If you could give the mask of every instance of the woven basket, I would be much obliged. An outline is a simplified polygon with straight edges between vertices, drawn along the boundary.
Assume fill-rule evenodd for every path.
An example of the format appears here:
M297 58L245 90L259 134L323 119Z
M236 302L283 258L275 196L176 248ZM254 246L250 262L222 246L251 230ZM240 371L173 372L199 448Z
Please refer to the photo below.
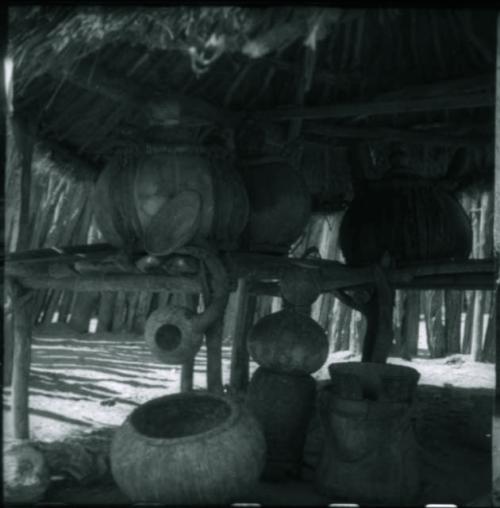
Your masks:
M225 504L240 500L252 492L264 466L265 454L265 441L259 426L248 410L230 398L197 391L166 396L152 400L134 410L115 434L111 449L111 464L113 477L120 488L132 501L165 503L169 505L196 505Z

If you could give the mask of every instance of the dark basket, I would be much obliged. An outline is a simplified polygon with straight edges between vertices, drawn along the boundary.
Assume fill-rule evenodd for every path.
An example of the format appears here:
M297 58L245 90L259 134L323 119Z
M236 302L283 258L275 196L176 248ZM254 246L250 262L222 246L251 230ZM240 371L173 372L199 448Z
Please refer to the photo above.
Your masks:
M331 379L331 391L338 397L354 400L360 400L364 399L397 402L412 402L420 375L414 368L396 365L362 362L343 362L341 363L333 363L328 366Z

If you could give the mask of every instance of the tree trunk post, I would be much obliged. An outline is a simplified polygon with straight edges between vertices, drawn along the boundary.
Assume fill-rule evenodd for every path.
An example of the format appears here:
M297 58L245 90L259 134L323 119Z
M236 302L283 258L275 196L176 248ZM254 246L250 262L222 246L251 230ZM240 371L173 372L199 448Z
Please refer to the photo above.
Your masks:
M17 439L29 439L29 382L31 355L31 337L32 327L30 319L34 295L32 291L27 291L15 281L10 281L10 286L12 290L12 295L14 315L14 337L13 360L12 387L12 413L14 437Z
M247 339L249 331L252 326L257 304L257 297L248 293L247 284L245 278L239 278L236 292L230 296L233 300L232 305L228 305L229 312L226 315L226 322L228 325L228 331L232 337L232 348L230 378L230 385L233 390L237 392L245 391L249 382L249 354L247 348Z
M180 392L187 392L193 390L194 378L195 356L188 361L183 364L181 369ZM192 294L194 295L185 295L184 305L190 309L194 312L196 312L198 306L199 300L199 295Z
M97 332L106 332L111 331L112 327L113 319L113 311L116 299L117 293L110 291L104 291L100 293L100 298L98 314L98 319Z
M222 344L223 322L223 317L219 317L205 332L207 352L207 390L214 393L223 393L222 370Z
M374 270L375 282L375 291L370 301L365 306L366 312L364 312L367 320L367 331L363 345L362 362L368 362L385 363L391 351L394 336L393 325L393 315L395 295L395 291L388 282L385 274L381 267L376 265Z
M404 302L404 309L402 319L402 357L407 360L410 360L418 355L418 346L420 319L420 292L415 290L407 290Z
M461 325L462 311L463 293L458 290L445 290L445 333L446 351L447 355L460 353L461 335Z
M90 321L93 313L97 306L99 296L99 292L90 292L77 294L72 310L69 325L76 331L80 333L86 333L88 330Z

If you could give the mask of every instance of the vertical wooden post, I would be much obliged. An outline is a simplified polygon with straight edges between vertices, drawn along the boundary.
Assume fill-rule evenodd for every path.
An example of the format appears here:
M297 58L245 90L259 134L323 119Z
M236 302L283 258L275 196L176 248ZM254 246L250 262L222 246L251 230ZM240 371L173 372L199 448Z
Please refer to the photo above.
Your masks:
M33 303L33 292L25 290L17 282L12 280L10 283L12 293L14 316L14 340L12 388L12 412L14 436L17 439L29 439L29 381L31 354L31 311Z
M205 332L207 352L207 390L214 393L223 393L222 370L222 344L223 322L223 317L219 317Z
M461 335L461 320L463 295L462 291L456 290L445 290L445 331L446 353L448 354L453 354L460 353Z
M477 291L474 304L473 325L473 331L471 343L471 354L473 361L479 361L481 356L483 332L484 298L484 291ZM490 193L486 191L483 192L479 201L480 205L478 210L479 216L479 223L477 233L476 257L481 258L485 257L486 222L489 205Z
M381 267L375 266L374 277L375 275L375 293L367 306L367 331L363 348L362 361L385 363L390 353L392 346L394 334L393 329L393 311L394 307L395 291L389 284Z
M192 359L183 364L181 370L180 391L183 392L191 391L193 388L194 376L195 356ZM185 306L196 312L198 306L199 300L199 295L194 294L192 295L185 295Z
M16 147L21 157L22 164L21 183L21 198L19 222L19 233L16 250L22 250L29 249L30 241L30 209L31 179L31 169L34 146L34 126L25 125L21 120L14 115L11 119L12 123Z
M500 15L497 15L496 79L496 97L495 120L495 188L494 219L494 249L497 260L500 260L500 179L498 176L500 173ZM499 357L500 347L500 333L497 332L500 330L500 274L496 273L496 289L494 297L495 301L496 317L496 350L497 354L495 371L496 373L496 405L495 414L500 415L500 361ZM494 468L493 474L494 480L500 475L500 471ZM498 432L493 438L493 443L498 442ZM495 459L494 464L499 463Z
M4 312L4 326L3 330L4 334L3 351L3 382L4 386L11 386L12 378L13 358L14 336L14 319L12 302L12 298L10 296L10 306L7 302L7 307Z
M93 312L97 305L99 294L98 292L83 292L77 294L72 310L69 325L76 331L80 333L86 333L89 327L89 323Z
M425 317L428 347L431 358L437 358L445 356L445 340L444 329L442 321L443 290L430 290L425 292L424 301Z
M247 348L247 336L252 325L256 307L256 296L248 294L247 283L243 277L238 280L237 290L229 297L233 300L228 308L231 311L226 314L229 331L232 337L232 349L230 379L230 386L236 391L245 391L248 385L249 379L249 356Z
M111 331L113 320L113 311L115 304L117 293L112 291L104 291L100 293L100 300L98 314L98 319L97 332L106 332Z
M404 310L402 320L402 357L408 360L418 356L418 343L420 319L420 292L415 290L407 290L404 305Z

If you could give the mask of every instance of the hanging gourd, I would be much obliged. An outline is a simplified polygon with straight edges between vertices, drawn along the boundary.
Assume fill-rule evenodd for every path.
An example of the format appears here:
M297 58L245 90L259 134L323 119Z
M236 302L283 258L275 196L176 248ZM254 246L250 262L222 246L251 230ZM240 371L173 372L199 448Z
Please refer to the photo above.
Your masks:
M213 239L221 247L234 248L247 221L248 213L248 201L246 192L238 173L231 166L229 158L209 148L191 145L177 146L156 146L148 145L139 156L118 157L111 161L99 176L94 193L94 206L97 223L106 240L120 248L144 250L155 255L166 255L187 244L195 244L207 239Z
M287 252L292 243L300 236L310 218L311 208L310 196L302 175L294 170L290 164L283 158L273 156L267 157L245 158L240 163L242 176L248 195L250 208L248 224L243 234L250 250L265 252Z
M201 346L204 332L218 319L222 317L226 306L229 293L229 286L227 273L221 261L214 253L201 248L185 247L180 252L185 252L199 259L202 263L210 277L209 292L206 296L204 312L198 314L185 306L168 304L152 312L145 323L145 340L155 357L166 364L182 364L193 359Z
M472 241L472 231L469 218L457 200L443 182L419 177L411 173L406 160L399 152L393 155L393 168L387 176L378 180L366 181L363 187L355 196L343 218L339 234L340 245L347 263L354 265L364 265L378 262L386 252L396 261L409 262L428 260L466 259L470 254Z

